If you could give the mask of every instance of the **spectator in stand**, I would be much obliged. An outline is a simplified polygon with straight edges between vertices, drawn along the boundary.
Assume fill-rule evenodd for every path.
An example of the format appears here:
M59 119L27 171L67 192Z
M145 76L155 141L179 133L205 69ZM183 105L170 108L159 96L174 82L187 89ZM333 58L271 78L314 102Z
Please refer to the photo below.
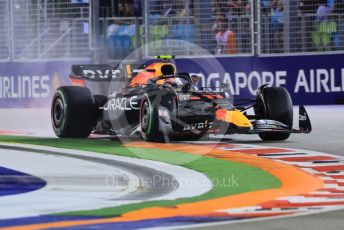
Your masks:
M251 20L251 0L246 0L245 3L245 13L243 16L245 17L242 17L240 27L241 28L240 33L240 53L250 53L251 51L251 24L250 26Z
M212 0L211 5L211 10L213 15L218 15L222 14L224 15L228 13L227 11L228 9L228 3L223 1L224 0Z
M251 15L251 1L253 0L247 0L245 4L245 14L247 15Z
M333 21L332 12L333 8L331 7L332 1L330 1L324 0L320 6L318 8L316 13L317 17L316 29L313 33L313 41L318 51L327 51L333 49L334 49L339 46L339 37L337 31L337 23L334 19Z
M299 8L302 14L315 14L318 7L319 7L320 3L320 1L318 0L299 0Z
M270 5L269 0L261 0L261 8L262 12L264 15L268 15L270 12Z
M123 17L125 13L124 10L124 6L123 2L119 1L118 4L118 12L117 16L122 17Z
M175 8L172 2L173 1L159 0L151 0L147 2L148 4L149 9L150 7L151 18L158 18L158 19L162 17L175 16L176 13Z
M140 17L142 16L142 7L141 0L134 0L134 7L136 11L137 16Z
M241 15L245 13L245 2L246 4L245 0L232 0L228 3L229 7L230 11L229 11L231 15L236 16Z
M283 4L282 0L271 0L270 3L271 10L270 19L271 42L271 48L273 52L283 52Z
M193 5L192 0L187 1L185 0L177 0L176 2L177 8L177 12L176 12L178 17L183 17L192 15L191 14L192 7Z
M235 33L233 32L229 29L228 20L226 16L225 15L221 15L216 18L216 30L218 31L215 37L216 39L217 46L216 47L216 54L236 54L237 52L236 40Z
M126 0L120 3L121 4L122 4L121 8L124 10L120 11L121 14L119 15L122 17L137 17L141 16L141 12L136 8L135 7L134 0Z
M113 23L108 26L107 30L107 34L106 39L107 37L108 56L111 58L118 59L123 58L135 48L133 40L136 35L136 26L135 19L115 19ZM135 17L139 17L141 14L140 10L138 10L137 5L138 2L133 0L120 0L117 2L117 6L118 17L126 17L130 18Z
M314 32L315 28L316 16L316 12L322 0L299 0L299 4L298 7L301 13L301 24L305 27L301 27L299 32L303 38L302 40L304 40L304 45L303 43L304 49L301 51L314 51L314 47L312 41L312 33Z
M332 8L324 2L323 4L322 4L318 7L316 13L318 22L319 21L325 21L329 20L330 15L332 12Z
M227 16L229 20L231 26L231 30L234 32L239 36L239 41L240 39L240 33L238 33L239 30L241 25L239 17L245 13L245 5L244 0L230 0L226 8L228 9Z

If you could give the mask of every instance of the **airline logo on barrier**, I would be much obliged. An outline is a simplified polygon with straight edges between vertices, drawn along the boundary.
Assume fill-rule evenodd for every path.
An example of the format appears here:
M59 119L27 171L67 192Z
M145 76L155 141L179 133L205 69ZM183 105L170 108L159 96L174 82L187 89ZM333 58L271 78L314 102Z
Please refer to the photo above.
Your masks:
M108 101L108 102L103 109L107 111L124 111L133 110L137 110L141 109L139 107L138 97L136 96L135 96L128 98L124 97L114 98Z
M344 68L337 70L333 68L328 69L297 69L297 72L292 74L285 70L277 71L264 71L238 72L212 73L205 75L201 72L197 73L190 73L190 75L196 75L202 78L197 83L199 87L210 87L209 90L217 91L221 91L221 85L225 84L229 86L224 89L232 94L230 95L241 95L244 91L248 91L251 95L255 95L259 86L266 84L270 86L285 87L290 86L289 88L295 93L303 92L308 93L327 93L344 92Z
M41 75L35 75L33 76L0 76L0 99L4 99L29 98L48 98L50 94L50 77L47 75L39 76Z

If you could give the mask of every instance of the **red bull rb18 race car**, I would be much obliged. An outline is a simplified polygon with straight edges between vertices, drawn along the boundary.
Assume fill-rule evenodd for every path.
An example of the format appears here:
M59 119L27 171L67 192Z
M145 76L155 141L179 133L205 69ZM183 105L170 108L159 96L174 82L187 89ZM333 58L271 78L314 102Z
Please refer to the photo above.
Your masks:
M197 139L212 134L216 135L231 134L258 134L262 140L286 140L293 133L308 133L312 130L310 119L303 105L299 107L299 129L293 129L293 105L288 91L282 87L271 87L265 84L259 87L256 97L252 99L241 99L239 104L234 104L226 92L214 92L210 90L198 90L195 83L200 78L195 75L191 76L187 73L178 73L174 64L170 60L171 56L160 56L150 64L144 66L134 74L129 69L123 78L117 76L121 73L116 69L107 65L74 65L70 76L73 86L63 86L57 89L52 101L51 112L52 125L56 136L63 138L86 138L92 133L108 135L120 135L131 136L135 134L142 136L144 140L156 142L165 142L174 138L185 139ZM106 95L93 94L86 84L85 80L93 81L110 78L114 81L117 77L125 81L124 87L111 91ZM253 114L249 115L246 111L253 107Z

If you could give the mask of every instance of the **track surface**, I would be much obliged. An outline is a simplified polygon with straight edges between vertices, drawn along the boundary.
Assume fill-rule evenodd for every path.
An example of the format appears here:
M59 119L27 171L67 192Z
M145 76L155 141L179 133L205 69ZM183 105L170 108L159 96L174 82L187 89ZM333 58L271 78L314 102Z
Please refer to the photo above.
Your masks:
M236 135L228 136L229 142L238 143L251 144L263 146L295 148L318 151L337 155L344 156L344 106L340 105L334 106L305 106L308 112L312 123L313 129L312 133L307 135L292 135L286 142L262 142L255 136ZM303 216L283 218L236 223L214 225L214 226L195 227L196 229L205 230L209 229L224 230L230 229L233 230L251 230L264 229L268 230L285 229L291 229L306 230L310 229L315 230L335 230L344 229L344 210L337 210L335 211ZM296 110L294 110L295 115Z
M343 128L342 125L344 122L344 106L309 106L307 107L313 126L313 132L308 135L292 135L288 141L284 142L261 142L257 136L250 136L238 135L228 136L225 142L230 143L252 144L262 146L293 148L312 150L344 156ZM262 220L258 222L253 222L231 223L229 227L227 223L214 226L197 227L201 229L270 229L343 229L344 225L342 218L344 215L344 211L337 211L289 218ZM1 123L1 128L23 130L28 130L27 128L21 129L21 127L31 126L18 117L22 117L17 109L5 114L0 112L1 121L5 121L13 118L20 122L15 125L7 122L3 126ZM40 120L39 127L42 127L42 123L46 124L47 130L37 129L37 124L33 124L30 130L42 132L46 135L51 135L49 128L50 124L49 115L49 111L41 109L40 113L43 119ZM33 115L37 114L37 111L32 111Z

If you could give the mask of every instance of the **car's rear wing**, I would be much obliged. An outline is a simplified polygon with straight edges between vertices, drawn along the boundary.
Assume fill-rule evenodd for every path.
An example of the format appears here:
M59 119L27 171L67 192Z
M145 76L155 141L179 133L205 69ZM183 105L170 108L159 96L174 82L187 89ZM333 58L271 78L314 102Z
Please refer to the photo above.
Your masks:
M85 85L85 81L100 82L123 81L130 81L136 74L142 70L138 68L140 64L126 64L114 66L103 64L91 65L93 64L88 64L84 65L72 65L70 77L73 85L79 85L81 84Z
M119 79L121 78L120 73L121 75L121 71L118 69L109 65L105 65L101 64L102 65L72 65L71 73L70 77L73 78L81 78L85 80L94 81L111 81L114 79Z

